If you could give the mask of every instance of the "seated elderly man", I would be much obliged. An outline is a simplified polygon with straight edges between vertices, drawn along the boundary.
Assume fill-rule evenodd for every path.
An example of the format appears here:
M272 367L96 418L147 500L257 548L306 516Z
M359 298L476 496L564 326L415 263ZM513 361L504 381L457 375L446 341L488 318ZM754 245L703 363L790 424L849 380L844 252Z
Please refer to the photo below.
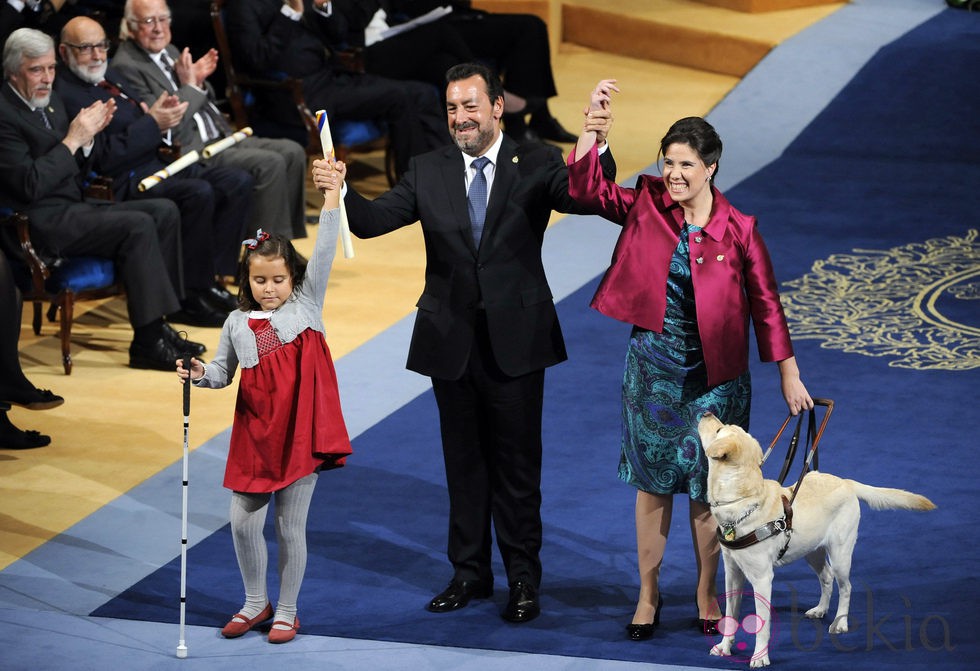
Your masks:
M118 200L158 197L172 199L180 209L186 323L202 326L221 326L228 312L236 308L237 299L215 281L216 276L236 276L241 240L247 237L245 226L251 205L254 180L248 172L234 166L192 165L142 192L137 186L141 180L164 167L157 150L184 116L187 106L171 94L164 93L150 106L138 101L126 82L108 67L108 41L100 23L86 17L75 17L62 30L59 50L64 66L59 68L54 89L61 95L70 116L98 101L115 101L116 112L102 135L106 138L93 158L93 169L101 175L111 177L114 197Z
M183 151L200 150L206 145L230 135L232 130L216 106L214 92L207 79L217 67L217 52L213 49L194 61L188 49L181 51L171 44L171 13L165 0L127 0L120 35L123 40L110 63L127 81L142 101L151 106L164 93L171 93L189 105L184 117L172 130ZM216 165L239 167L250 173L254 179L254 200L248 228L253 231L258 228L290 238L306 237L305 203L306 157L305 149L293 140L253 136L208 159Z
M40 254L51 257L85 255L113 258L126 293L129 318L135 334L129 350L129 366L171 371L175 360L182 355L182 340L163 317L180 310L181 281L178 255L179 239L179 212L172 201L160 199L98 204L83 201L81 179L88 174L89 158L114 112L115 102L98 102L82 110L70 120L59 97L51 88L57 71L53 38L32 28L14 30L3 48L4 84L0 93L0 165L5 166L0 176L0 205L24 212L30 220L33 240ZM192 343L183 345L201 353L204 345Z

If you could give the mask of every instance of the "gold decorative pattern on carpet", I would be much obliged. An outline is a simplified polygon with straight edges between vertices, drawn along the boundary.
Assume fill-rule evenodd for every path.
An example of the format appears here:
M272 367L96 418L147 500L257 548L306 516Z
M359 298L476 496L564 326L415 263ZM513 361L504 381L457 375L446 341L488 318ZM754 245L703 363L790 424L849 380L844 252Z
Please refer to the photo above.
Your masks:
M962 237L950 236L883 250L855 250L848 254L836 254L814 263L811 273L784 284L793 290L781 293L794 340L809 339L822 340L821 347L876 357L893 357L888 366L922 370L968 370L980 367L980 310L955 310L956 314L972 316L973 324L957 321L949 307L959 301L980 301L980 246L977 229L971 229Z

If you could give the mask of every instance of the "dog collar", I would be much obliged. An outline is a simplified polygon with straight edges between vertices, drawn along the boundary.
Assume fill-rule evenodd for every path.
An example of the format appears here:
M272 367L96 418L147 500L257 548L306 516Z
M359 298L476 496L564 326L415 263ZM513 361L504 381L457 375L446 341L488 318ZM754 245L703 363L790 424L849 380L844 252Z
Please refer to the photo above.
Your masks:
M735 531L738 524L739 524L749 517L759 506L757 503L752 505L747 509L735 520L728 524L720 525L718 531L719 537L730 542L736 540ZM721 505L725 504L717 504Z

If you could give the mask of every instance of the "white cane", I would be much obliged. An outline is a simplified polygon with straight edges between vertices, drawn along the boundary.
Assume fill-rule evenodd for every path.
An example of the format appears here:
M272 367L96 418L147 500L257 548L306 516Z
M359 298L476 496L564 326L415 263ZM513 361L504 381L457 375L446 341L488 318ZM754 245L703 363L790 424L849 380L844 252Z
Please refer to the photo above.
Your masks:
M188 377L183 386L183 449L182 482L181 547L180 590L179 639L176 651L177 658L187 658L187 647L185 641L186 591L186 557L188 538L187 530L188 506L188 446L191 381ZM184 370L191 371L191 359L190 355L185 355L182 362Z

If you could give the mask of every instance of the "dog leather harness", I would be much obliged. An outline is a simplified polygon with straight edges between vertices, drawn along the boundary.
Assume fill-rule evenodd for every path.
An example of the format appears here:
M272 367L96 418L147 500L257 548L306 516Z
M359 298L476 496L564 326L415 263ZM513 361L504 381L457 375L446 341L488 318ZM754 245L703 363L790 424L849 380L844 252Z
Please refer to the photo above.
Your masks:
M785 495L781 497L784 512L784 516L776 520L769 522L750 533L738 538L728 539L720 526L716 532L720 543L730 549L743 549L781 533L787 533L787 543L780 553L778 558L782 558L788 546L790 533L792 529L792 523L793 511L790 502Z

